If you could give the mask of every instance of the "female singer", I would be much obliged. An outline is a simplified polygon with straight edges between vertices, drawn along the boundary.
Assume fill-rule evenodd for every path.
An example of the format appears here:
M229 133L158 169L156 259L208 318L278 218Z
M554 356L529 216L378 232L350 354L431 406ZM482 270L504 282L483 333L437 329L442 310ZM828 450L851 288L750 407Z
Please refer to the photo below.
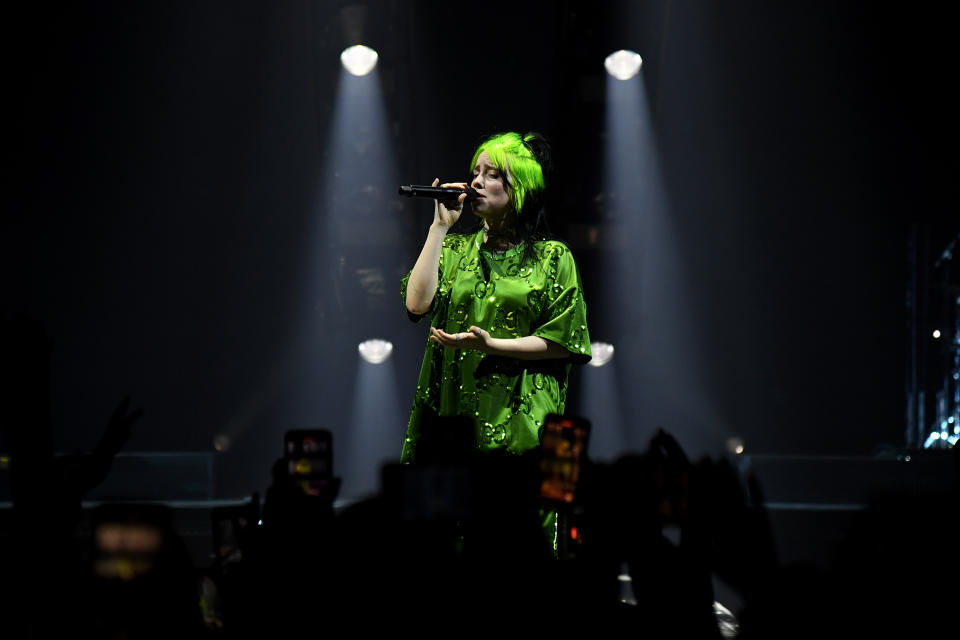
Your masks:
M561 242L546 238L544 210L545 171L550 167L549 146L539 134L507 132L488 137L475 151L471 164L473 178L469 185L478 193L471 210L480 218L475 232L449 233L462 212L466 192L453 201L435 201L434 217L422 250L411 272L402 279L401 291L409 317L416 322L429 313L431 326L401 457L402 462L415 462L422 422L432 416L467 416L475 422L478 449L503 449L518 454L538 446L545 415L564 411L570 365L586 363L591 357L582 285L571 251ZM441 184L466 191L467 182Z

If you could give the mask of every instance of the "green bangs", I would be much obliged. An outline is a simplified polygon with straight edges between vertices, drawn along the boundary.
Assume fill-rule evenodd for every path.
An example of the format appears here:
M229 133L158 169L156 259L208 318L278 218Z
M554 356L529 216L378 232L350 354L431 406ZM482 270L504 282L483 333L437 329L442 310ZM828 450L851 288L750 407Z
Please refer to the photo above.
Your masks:
M507 132L493 135L482 142L476 151L471 162L470 171L472 172L481 153L486 151L493 165L508 177L508 193L516 212L520 213L527 196L542 191L545 186L542 168L528 147L524 143L526 139L516 132Z

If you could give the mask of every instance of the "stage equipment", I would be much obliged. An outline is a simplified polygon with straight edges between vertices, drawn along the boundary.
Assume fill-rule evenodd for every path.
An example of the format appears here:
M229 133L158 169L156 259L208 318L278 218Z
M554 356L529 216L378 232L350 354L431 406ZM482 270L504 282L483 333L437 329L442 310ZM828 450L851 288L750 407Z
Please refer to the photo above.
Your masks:
M360 356L366 361L373 364L379 364L387 360L392 353L393 345L388 341L380 339L369 339L359 344L358 349Z
M928 225L915 225L911 230L908 248L909 279L907 288L908 332L906 396L906 443L908 447L930 449L954 447L960 439L960 262L955 254L960 250L960 236L955 227L944 234L945 228Z
M607 56L604 63L605 68L610 75L620 80L625 81L636 75L639 71L642 64L642 59L640 55L635 52L627 50L619 50Z
M372 71L378 62L378 55L376 51L371 48L359 44L347 48L341 54L341 61L345 69L354 76L362 76L366 75Z
M591 350L592 358L588 364L595 367L600 367L608 363L614 355L614 346L611 344L603 342L591 342Z

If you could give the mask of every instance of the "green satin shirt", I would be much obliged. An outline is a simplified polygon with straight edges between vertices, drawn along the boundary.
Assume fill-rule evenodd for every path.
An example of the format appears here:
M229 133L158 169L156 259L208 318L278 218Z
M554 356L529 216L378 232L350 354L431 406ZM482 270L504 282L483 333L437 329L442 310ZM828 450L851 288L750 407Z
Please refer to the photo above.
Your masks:
M483 246L483 229L473 235L451 234L445 238L439 262L438 285L430 311L431 325L449 333L466 332L471 325L487 330L493 338L516 338L535 335L558 344L570 351L569 359L525 360L483 354L479 351L446 348L428 339L400 461L414 462L421 423L429 411L441 416L468 416L475 421L478 449L504 448L516 454L538 446L544 417L549 413L563 413L571 364L586 363L591 357L585 305L580 278L571 252L561 241L538 241L533 244L534 260L526 259L523 245L498 254ZM401 281L401 297L405 301L409 272Z

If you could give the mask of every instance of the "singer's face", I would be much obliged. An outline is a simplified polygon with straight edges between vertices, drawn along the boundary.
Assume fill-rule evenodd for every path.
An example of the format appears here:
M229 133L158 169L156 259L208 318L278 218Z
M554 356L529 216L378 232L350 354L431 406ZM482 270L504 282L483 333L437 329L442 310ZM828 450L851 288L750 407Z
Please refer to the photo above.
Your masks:
M473 177L470 186L477 191L479 196L472 204L472 208L475 214L488 221L501 219L511 205L507 189L506 176L497 167L493 166L487 153L483 151L478 157L476 165L473 170Z

